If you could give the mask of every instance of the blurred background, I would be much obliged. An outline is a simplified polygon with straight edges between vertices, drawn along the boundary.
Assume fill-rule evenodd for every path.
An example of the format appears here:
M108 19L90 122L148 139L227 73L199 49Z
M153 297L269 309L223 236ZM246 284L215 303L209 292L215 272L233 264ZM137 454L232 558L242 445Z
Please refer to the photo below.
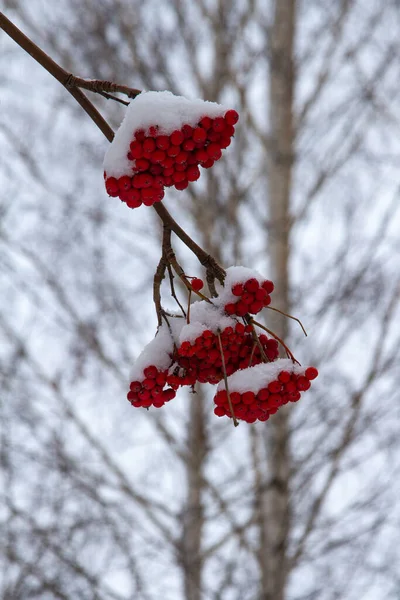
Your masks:
M0 462L0 597L4 600L392 600L400 598L400 448L399 302L400 8L398 0L275 0L67 0L4 0L4 13L59 63L77 76L109 80L141 89L162 90L224 103L241 113L234 141L219 162L184 193L167 191L165 205L190 234L226 267L236 263L255 268L276 283L272 305L300 317L309 333L306 339L297 324L266 310L269 326L285 338L301 363L317 365L321 375L299 403L279 412L269 422L237 427L213 414L212 386L201 386L195 395L180 390L177 398L161 410L133 409L126 399L131 364L157 328L152 296L152 278L161 253L160 222L154 211L143 207L133 211L104 192L102 162L108 143L71 96L2 31L0 35ZM125 106L87 93L115 130L123 117ZM187 274L203 277L202 268L174 237L174 247Z

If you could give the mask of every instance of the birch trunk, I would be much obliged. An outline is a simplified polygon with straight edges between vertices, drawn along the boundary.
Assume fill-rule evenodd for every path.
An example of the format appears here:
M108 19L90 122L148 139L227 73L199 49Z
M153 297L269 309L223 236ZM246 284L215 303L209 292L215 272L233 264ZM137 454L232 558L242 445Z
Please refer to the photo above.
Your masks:
M275 284L274 305L286 312L290 311L288 285L288 267L290 252L290 196L294 146L293 113L294 66L293 53L295 26L295 0L279 0L276 4L270 40L270 110L271 148L268 160L268 193L271 228L269 232L268 247L271 264L271 276ZM262 568L262 600L283 600L285 596L285 586L288 574L287 561L287 542L290 520L289 481L290 466L289 443L288 410L282 408L268 424L264 434L266 447L268 471L260 504L262 527L260 550L260 560ZM286 338L287 328L286 321L278 313L268 314L270 327L282 338Z

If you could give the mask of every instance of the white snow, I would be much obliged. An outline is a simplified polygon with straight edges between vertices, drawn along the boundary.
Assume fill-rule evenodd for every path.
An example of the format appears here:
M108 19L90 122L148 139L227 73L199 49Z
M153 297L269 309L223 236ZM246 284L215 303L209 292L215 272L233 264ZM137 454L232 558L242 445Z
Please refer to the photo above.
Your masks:
M150 91L139 94L129 105L122 123L116 133L113 141L107 150L104 161L104 169L108 177L112 176L117 178L126 175L132 175L132 162L127 157L130 143L133 139L136 130L143 129L146 133L150 126L159 125L159 135L170 135L175 129L180 129L185 123L195 127L202 117L207 115L211 118L224 115L229 108L216 103L198 99L190 100L182 96L175 96L170 91L156 92Z
M292 359L279 359L271 363L264 363L245 369L237 371L228 377L228 385L230 393L234 391L242 393L249 391L256 393L263 388L276 379L282 370L297 374L304 374L306 368L292 362ZM217 391L225 390L225 383L222 381L218 384Z
M185 319L169 317L169 323L172 331L172 335L167 325L163 324L158 330L155 337L147 344L136 360L130 372L130 381L142 381L144 376L143 372L145 368L151 365L155 366L161 371L167 370L171 365L174 342L178 343L179 334L181 329L185 322Z
M228 327L235 327L237 321L232 318L225 315L222 309L204 301L193 302L191 306L190 317L190 323L185 325L181 330L179 338L180 343L187 341L193 343L205 330L209 330L215 333Z
M252 278L256 279L261 285L267 278L262 276L257 270L241 266L231 266L226 271L226 276L224 286L218 283L217 282L216 289L219 297L213 300L220 306L224 306L229 303L234 303L238 301L240 297L233 295L231 290L234 285L238 283L243 283Z

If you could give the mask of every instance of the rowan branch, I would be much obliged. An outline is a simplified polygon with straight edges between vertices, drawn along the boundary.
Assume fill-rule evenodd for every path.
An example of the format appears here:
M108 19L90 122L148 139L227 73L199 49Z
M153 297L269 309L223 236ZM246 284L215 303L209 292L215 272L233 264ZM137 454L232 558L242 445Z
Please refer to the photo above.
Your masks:
M107 81L97 80L88 80L77 77L64 69L40 48L0 11L0 27L6 33L26 52L58 81L74 98L102 132L110 143L114 137L114 131L96 108L81 90L80 87L102 95L112 92L122 93L131 98L135 97L141 92L139 90ZM223 284L225 276L225 272L215 259L197 244L176 222L162 203L156 203L153 207L166 227L173 231L189 249L193 252L200 262L206 269L211 294L215 295L214 278Z

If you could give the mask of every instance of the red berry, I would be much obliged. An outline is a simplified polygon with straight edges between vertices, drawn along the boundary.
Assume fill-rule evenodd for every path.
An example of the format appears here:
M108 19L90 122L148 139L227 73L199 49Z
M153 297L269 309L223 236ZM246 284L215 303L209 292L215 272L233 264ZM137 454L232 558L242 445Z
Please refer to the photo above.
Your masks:
M136 159L141 158L143 154L143 149L142 144L138 141L136 140L130 143L130 152L133 158Z
M118 186L120 191L126 191L130 189L131 189L131 183L132 185L131 178L128 176L123 176L118 179Z
M146 378L143 382L143 386L145 389L152 390L156 385L156 383L154 379L150 379Z
M249 307L249 313L256 314L262 310L263 306L264 306L262 302L253 302Z
M248 404L249 405L253 403L255 399L255 394L252 392L245 392L242 396L242 400L244 404Z
M230 397L232 404L239 404L241 400L241 395L237 392L232 392L231 394L230 392Z
M228 110L225 115L225 120L228 125L232 125L233 126L238 122L239 118L239 117L238 113L234 110Z
M297 384L297 389L300 391L304 391L308 390L311 386L311 384L309 380L305 377L304 376L300 376L298 379Z
M211 127L213 122L212 121L207 115L200 120L199 124L203 129L207 130Z
M157 377L158 373L158 368L153 365L149 365L151 366L146 367L143 372L146 378L153 379L154 379Z
M151 153L155 150L156 146L155 140L152 138L146 138L143 143L143 151L149 153Z
M191 139L186 139L183 143L182 148L183 146L183 150L190 152L195 149L195 142Z
M140 175L141 179L141 187L144 188L148 188L152 187L153 183L153 178L151 174L147 173L144 173Z
M278 379L283 383L288 383L290 380L290 373L287 371L281 371L279 374Z
M138 381L134 381L130 383L130 390L135 393L138 393L141 389L141 383Z
M213 130L209 131L208 130L207 136L209 141L214 142L216 142L219 147L220 147L219 141L221 137L221 134Z
M142 130L138 130L135 132L135 136L136 140L141 142L144 141L145 137L145 132Z
M263 302L263 306L268 306L271 302L271 298L268 294L264 299Z
M257 395L257 399L263 402L267 400L268 399L270 394L268 390L269 389L264 388L260 390Z
M219 143L220 148L223 149L227 148L231 143L231 139L225 135L222 135L220 140Z
M242 302L240 300L236 305L236 315L239 316L243 317L248 311L248 306Z
M305 376L308 380L312 380L315 379L318 375L318 370L314 367L308 367L305 372Z
M265 289L268 294L271 294L274 289L274 285L272 281L266 280L262 283L262 288Z
M212 167L214 164L214 160L210 158L200 164L202 167L207 169Z
M282 386L280 382L278 381L273 381L268 384L268 390L273 394L277 394L282 390Z
M236 314L236 307L234 303L228 303L224 308L225 312L229 315L233 315Z
M203 163L209 160L208 154L207 153L205 149L198 149L195 154L195 156L198 161L198 162Z
M259 288L259 284L257 280L258 279L252 278L246 282L244 287L248 292L253 293L257 292L257 291Z
M188 186L188 182L187 180L183 180L183 181L176 182L174 185L177 190L181 191L185 190Z
M222 117L218 117L214 119L213 128L213 130L217 132L221 132L224 130L225 126L225 119Z
M197 143L202 143L206 141L207 135L205 129L201 127L197 127L193 132L193 136L192 134L193 140Z
M186 140L192 137L193 131L193 127L187 124L185 124L182 128L182 130L181 130Z
M162 135L160 136L158 136L155 141L157 148L159 148L161 150L166 150L168 149L170 145L170 141L168 136Z
M161 164L152 164L149 169L150 173L154 175L161 175L163 171ZM157 151L153 153L153 158L157 153Z
M106 190L109 195L113 197L117 197L119 192L119 187L117 179L113 177L111 177L106 180L105 186L106 184Z
M255 293L255 297L256 301L260 301L263 302L267 295L268 295L266 290L265 289L261 287Z
M170 140L173 145L179 146L184 140L184 136L181 130L175 130L170 136Z
M162 150L158 150L160 149L153 151L151 158L152 163L161 163L166 157L166 153Z
M193 278L191 282L191 285L194 291L200 291L204 286L204 282L199 278Z
M150 126L148 132L149 132L149 136L154 138L155 137L158 135L158 125L154 125L156 126Z
M176 156L175 161L176 163L181 164L186 163L186 161L188 157L188 153L184 151L182 151Z
M206 150L209 157L210 158L214 160L218 160L222 155L221 149L220 149L219 145L215 143L210 143Z
M237 296L241 296L243 294L244 290L243 284L241 283L237 283L232 287L232 291L233 295Z
M195 165L191 165L187 170L186 173L188 181L196 181L200 176L200 172L199 168Z
M214 414L219 417L225 416L225 409L221 406L216 406L214 409Z
M185 172L179 171L175 171L172 176L174 183L182 182L182 181L186 180L186 176Z
M139 171L144 171L149 169L150 163L147 159L141 158L142 159L137 159L135 163L136 169Z
M241 297L241 301L246 304L249 305L254 302L254 295L248 292L244 292Z
M172 145L168 148L167 153L167 155L171 157L176 157L181 151L181 149L179 145Z
M126 200L126 204L127 204L129 208L136 208L140 207L142 203L140 191L137 189L132 189L126 192L125 192L127 197Z
M176 393L175 391L170 388L167 388L169 389L163 391L162 395L165 402L172 400L175 397Z

